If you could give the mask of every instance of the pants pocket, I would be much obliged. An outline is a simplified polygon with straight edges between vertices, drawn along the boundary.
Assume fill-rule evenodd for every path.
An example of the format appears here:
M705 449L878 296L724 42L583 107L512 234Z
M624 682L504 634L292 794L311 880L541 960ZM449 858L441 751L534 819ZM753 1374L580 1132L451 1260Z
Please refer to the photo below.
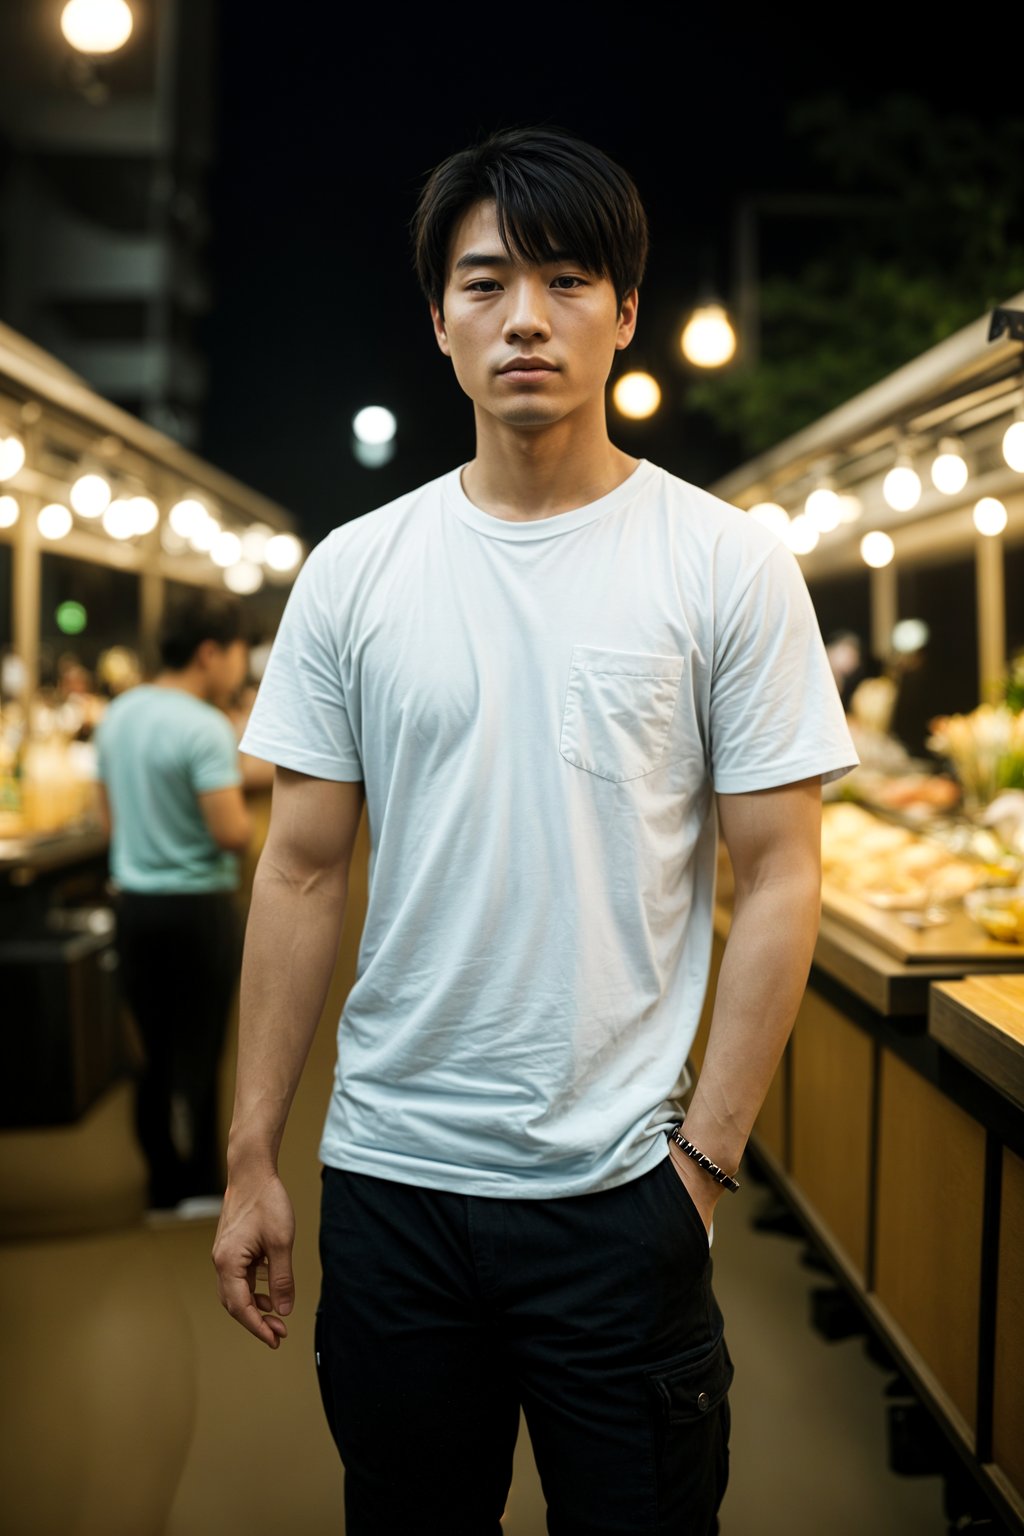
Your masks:
M698 1208L681 1176L676 1169L670 1152L663 1161L663 1165L660 1170L662 1178L666 1180L670 1179L676 1187L676 1198L684 1203L686 1217L699 1232L705 1247L710 1251L711 1235Z
M322 1301L316 1311L314 1330L314 1356L317 1379L322 1404L329 1429L336 1445L338 1444L334 1407L333 1390L327 1349L326 1330L326 1322Z
M712 1341L675 1358L649 1367L645 1370L650 1408L658 1510L658 1532L685 1528L693 1536L704 1536L717 1530L716 1516L728 1482L731 1416L727 1394L735 1372L722 1330Z

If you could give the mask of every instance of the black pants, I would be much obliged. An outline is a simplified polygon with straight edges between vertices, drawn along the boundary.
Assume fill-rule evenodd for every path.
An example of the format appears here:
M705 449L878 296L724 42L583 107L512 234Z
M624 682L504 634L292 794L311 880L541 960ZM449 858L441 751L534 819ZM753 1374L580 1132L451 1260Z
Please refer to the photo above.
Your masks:
M137 1092L136 1130L150 1169L150 1205L169 1208L188 1196L214 1194L223 1191L217 1132L217 1071L241 958L242 925L233 893L171 894L119 892L114 896L123 991L137 1025L145 1055Z
M470 1197L328 1168L324 1169L320 1241L323 1276L315 1339L318 1378L326 1415L345 1468L346 1531L356 1536L499 1536L522 1404L546 1500L549 1536L713 1536L728 1476L729 1391L733 1370L711 1281L712 1261L703 1220L667 1156L653 1171L609 1191L549 1200Z

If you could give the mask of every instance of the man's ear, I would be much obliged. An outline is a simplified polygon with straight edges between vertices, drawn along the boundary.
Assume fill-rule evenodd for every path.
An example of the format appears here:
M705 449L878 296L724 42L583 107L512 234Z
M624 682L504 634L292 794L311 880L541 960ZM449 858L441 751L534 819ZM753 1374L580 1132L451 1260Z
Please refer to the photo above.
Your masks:
M635 286L624 297L620 306L618 322L618 331L615 344L617 350L623 350L630 344L636 328L639 296L638 290Z
M446 356L450 356L450 349L446 332L443 314L439 305L432 301L429 307L437 343L440 349Z

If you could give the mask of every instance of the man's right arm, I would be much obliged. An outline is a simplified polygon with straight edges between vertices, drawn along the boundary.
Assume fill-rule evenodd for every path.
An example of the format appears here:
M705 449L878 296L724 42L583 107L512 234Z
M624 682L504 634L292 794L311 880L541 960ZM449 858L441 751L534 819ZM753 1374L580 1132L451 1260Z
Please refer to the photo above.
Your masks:
M288 1330L278 1315L290 1312L294 1293L291 1260L294 1225L291 1203L277 1173L277 1158L290 1107L322 1012L335 963L347 897L349 867L364 799L363 783L327 781L278 767L275 776L269 833L254 878L241 973L239 1041L234 1110L228 1145L228 1186L213 1252L221 1301L235 1319L274 1349ZM268 1263L270 1297L255 1295L256 1268Z

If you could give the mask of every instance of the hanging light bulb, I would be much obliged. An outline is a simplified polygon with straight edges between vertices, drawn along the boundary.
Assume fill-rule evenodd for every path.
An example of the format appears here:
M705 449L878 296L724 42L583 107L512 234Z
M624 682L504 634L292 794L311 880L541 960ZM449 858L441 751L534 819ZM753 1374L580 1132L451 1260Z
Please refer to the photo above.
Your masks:
M613 401L620 414L630 419L638 420L649 418L659 407L661 400L661 390L656 378L644 371L634 371L619 377L613 389Z
M893 541L889 535L882 531L875 530L865 534L860 543L860 552L865 563L872 568L882 568L890 563L894 559L895 549Z
M112 493L110 483L104 476L94 473L87 473L77 477L70 490L70 499L72 508L78 515L87 519L100 518L110 502Z
M248 595L258 590L264 583L264 572L258 564L243 559L227 568L224 573L224 583L232 592L242 595Z
M693 311L680 337L681 349L687 360L696 366L707 368L722 367L733 358L737 349L736 333L727 311L721 304L711 303L699 307Z
M214 563L223 568L229 567L239 562L242 558L242 543L238 535L231 531L222 531L216 537L210 551L211 558Z
M1005 529L1008 518L1007 509L1001 501L993 497L983 497L976 503L973 513L973 521L979 533L991 537L998 535Z
M839 498L832 480L825 478L811 491L806 500L804 512L811 524L820 532L832 531L839 525L840 517Z
M138 495L130 498L130 505L134 524L133 531L135 535L144 535L154 530L159 522L159 510L154 500L146 495Z
M136 516L133 504L134 498L128 497L119 497L111 502L102 516L102 526L111 537L122 541L132 538L136 531Z
M19 503L14 496L4 494L0 499L0 528L12 527L17 523L20 513Z
M956 438L948 437L940 441L937 455L931 465L931 475L932 483L939 492L946 495L954 495L962 491L967 483L969 471L967 463L963 455L962 446Z
M786 543L792 552L798 555L809 554L819 543L819 533L806 514L798 514L789 523L784 536Z
M273 529L263 523L254 523L245 528L241 536L242 556L246 562L257 564L262 562L267 544L273 535Z
M63 9L60 20L61 29L67 42L79 52L92 55L111 54L124 46L131 34L133 27L133 15L126 0L68 0Z
M25 448L22 439L15 434L5 437L0 437L0 482L13 478L22 468L25 462Z
M752 518L767 527L781 539L785 539L790 520L788 512L779 504L772 502L763 502L750 507L748 515Z
M1018 412L1017 418L1013 421L1004 434L1002 441L1002 450L1005 461L1010 468L1019 473L1024 473L1024 417Z
M207 553L211 551L216 540L221 531L221 527L217 519L206 513L202 522L196 523L188 537L191 547L198 552Z
M51 540L57 540L66 536L72 528L73 520L71 512L61 504L52 503L42 507L37 516L37 527L42 537Z
M191 537L192 533L206 522L208 515L205 505L193 498L185 498L174 505L169 512L169 523L174 533L187 540Z
M887 474L883 483L883 497L892 510L900 512L910 511L918 504L922 493L922 484L908 454L902 452L898 457L895 465Z
M296 567L302 558L302 547L298 539L290 534L284 533L273 536L267 543L264 554L264 560L267 567L277 572L286 572Z

